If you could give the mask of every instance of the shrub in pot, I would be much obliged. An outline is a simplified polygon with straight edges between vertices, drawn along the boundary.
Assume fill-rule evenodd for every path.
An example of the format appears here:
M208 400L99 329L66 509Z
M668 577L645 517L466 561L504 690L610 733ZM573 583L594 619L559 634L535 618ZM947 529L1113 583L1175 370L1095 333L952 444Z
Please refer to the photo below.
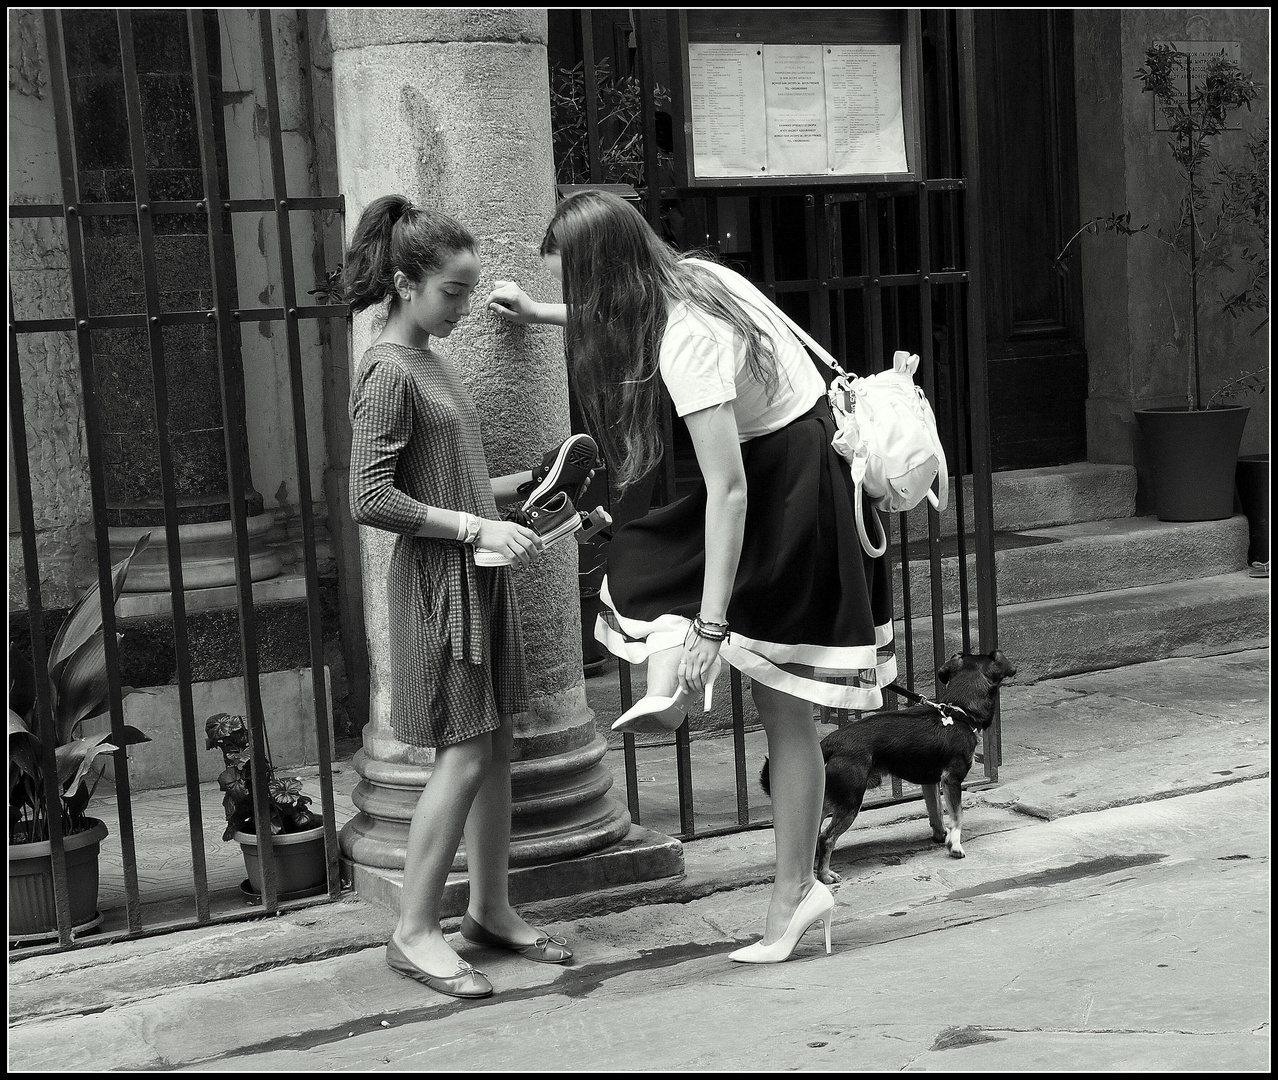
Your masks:
M303 794L299 777L277 777L267 749L265 782L279 899L290 899L322 892L328 879L323 820L309 809L312 800ZM206 747L221 749L225 766L217 781L224 794L223 805L228 822L222 840L235 839L241 846L248 875L247 891L259 896L263 890L254 801L254 783L250 726L244 716L222 713L209 717L206 723Z
M89 804L102 774L97 759L122 747L148 741L146 734L125 724L116 743L109 732L82 736L83 724L108 712L108 683L99 587L95 584L73 607L61 625L47 657L48 682L44 696L51 707L59 818L66 860L72 929L82 931L96 924L100 843L108 835L105 823L88 815ZM26 944L58 937L44 747L41 742L35 670L11 639L9 707L9 940ZM112 567L113 602L119 598L131 561L149 543L148 533L140 538L129 556ZM138 691L124 687L123 696Z
M1170 124L1170 162L1183 186L1178 215L1171 227L1154 232L1186 272L1186 286L1180 298L1184 319L1174 318L1173 344L1187 350L1185 405L1134 410L1153 480L1155 511L1161 520L1188 521L1228 518L1233 513L1235 464L1249 407L1239 403L1244 394L1264 391L1269 367L1242 372L1204 398L1199 320L1210 313L1238 318L1258 312L1263 316L1252 335L1268 322L1268 137L1265 132L1248 140L1241 163L1222 160L1219 138L1231 117L1260 97L1260 87L1225 55L1197 59L1165 44L1149 48L1137 77ZM1149 223L1133 227L1130 212L1091 219L1069 240L1056 260L1059 266L1079 236L1103 230L1130 238L1146 231ZM1223 273L1227 288L1208 310L1204 296L1207 273Z

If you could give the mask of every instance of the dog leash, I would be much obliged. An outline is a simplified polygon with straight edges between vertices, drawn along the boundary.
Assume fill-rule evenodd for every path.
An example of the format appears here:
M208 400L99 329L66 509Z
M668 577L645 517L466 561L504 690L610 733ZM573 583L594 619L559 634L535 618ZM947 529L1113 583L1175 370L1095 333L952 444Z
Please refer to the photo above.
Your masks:
M883 689L896 693L917 704L922 704L935 709L941 713L942 723L945 727L953 724L954 720L952 713L957 713L972 729L979 736L980 732L978 727L969 714L959 706L934 701L922 695L893 683Z

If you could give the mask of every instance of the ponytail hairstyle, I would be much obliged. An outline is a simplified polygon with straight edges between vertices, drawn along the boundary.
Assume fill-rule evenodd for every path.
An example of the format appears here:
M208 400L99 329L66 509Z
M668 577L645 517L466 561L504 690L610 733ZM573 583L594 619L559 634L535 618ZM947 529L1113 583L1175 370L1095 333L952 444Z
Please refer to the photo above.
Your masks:
M441 212L416 207L402 194L379 197L365 208L348 246L342 281L344 295L353 312L359 312L390 297L393 305L399 302L394 283L394 271L402 271L415 285L441 267L448 256L461 251L478 252L478 245L472 234L456 220Z
M612 193L587 190L561 200L542 240L541 255L560 255L567 316L565 343L573 386L610 465L614 482L622 492L652 470L663 456L659 355L670 309L682 302L728 324L745 343L748 368L772 397L779 379L771 340L739 305L713 271L687 263L657 235L636 209Z

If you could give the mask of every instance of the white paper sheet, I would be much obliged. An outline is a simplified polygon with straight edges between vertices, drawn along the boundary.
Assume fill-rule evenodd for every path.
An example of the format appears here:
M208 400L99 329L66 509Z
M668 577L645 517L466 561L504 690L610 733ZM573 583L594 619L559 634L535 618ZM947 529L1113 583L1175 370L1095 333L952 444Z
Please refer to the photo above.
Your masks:
M827 142L824 71L821 45L765 45L763 51L767 144L767 172L772 175L807 175L823 173L827 168Z
M761 119L765 113L762 44L716 43L689 43L689 60L693 131L694 171L697 178L756 176L768 175L765 130Z
M829 45L823 46L824 73L829 139L828 169L833 174L870 174L907 172L903 126L899 45Z

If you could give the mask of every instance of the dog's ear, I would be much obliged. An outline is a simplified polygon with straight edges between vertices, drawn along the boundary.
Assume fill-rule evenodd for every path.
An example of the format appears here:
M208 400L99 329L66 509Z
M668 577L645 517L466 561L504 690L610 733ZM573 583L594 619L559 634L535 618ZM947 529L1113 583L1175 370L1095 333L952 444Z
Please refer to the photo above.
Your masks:
M960 652L952 655L941 668L937 670L936 677L942 685L947 684L950 678L962 668L963 664L963 654Z
M998 682L1016 675L1016 669L1006 657L1001 650L995 649L989 655L991 666L989 673Z

